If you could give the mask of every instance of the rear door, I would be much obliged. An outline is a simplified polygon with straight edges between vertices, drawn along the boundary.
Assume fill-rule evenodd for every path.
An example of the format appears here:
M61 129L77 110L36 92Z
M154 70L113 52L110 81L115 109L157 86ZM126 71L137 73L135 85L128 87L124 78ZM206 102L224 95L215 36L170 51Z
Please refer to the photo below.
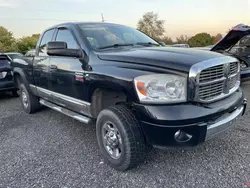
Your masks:
M48 89L49 89L48 85L50 76L50 72L49 68L50 62L50 58L47 53L46 48L46 44L51 41L52 41L54 33L55 33L55 29L53 29L45 31L40 41L40 43L37 50L36 55L34 58L33 69L34 78L35 84L37 87L40 96L46 99L50 99L51 94L50 96Z
M87 110L88 104L84 101L86 93L86 86L84 78L83 60L80 58L69 57L65 56L61 57L57 56L51 56L50 63L50 68L51 78L49 82L49 89L53 92L54 102L67 108L87 115ZM80 49L80 46L77 41L72 31L68 28L59 28L55 37L55 41L59 41L66 42L68 49Z

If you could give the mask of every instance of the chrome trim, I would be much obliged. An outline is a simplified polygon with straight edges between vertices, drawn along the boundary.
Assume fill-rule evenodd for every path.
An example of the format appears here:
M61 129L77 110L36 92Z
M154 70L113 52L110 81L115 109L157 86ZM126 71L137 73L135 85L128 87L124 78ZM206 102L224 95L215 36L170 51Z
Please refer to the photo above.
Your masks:
M81 100L58 93L36 86L32 85L30 85L31 90L34 91L34 94L42 98L52 102L58 105L74 111L91 117L91 112L90 107L91 109L91 103L86 102Z
M58 106L57 105L45 100L41 99L40 100L40 104L41 104L50 108L63 114L68 116L81 122L87 124L89 124L91 120L90 118L76 113L76 112L71 111L62 107Z
M221 77L223 78L216 79L211 81L205 82L198 84L201 86L205 86L206 85L215 83L220 82L226 80L226 77Z
M228 65L231 63L238 62L238 66L240 65L239 61L236 58L227 56L221 56L223 57L218 57L211 59L202 61L193 65L190 69L189 76L189 90L190 88L189 95L190 93L189 99L190 99L194 101L206 103L213 102L217 100L222 99L230 95L238 89L240 85L240 81L237 82L235 87L229 90L229 88L223 91L223 94L220 95L210 100L203 100L199 98L199 86L205 85L203 83L199 83L199 79L201 71L215 66L222 65L224 64L225 68L224 69L224 77L223 77L225 86L226 85L227 86L230 84L226 83L230 80L226 78L229 77L230 66ZM238 75L240 71L240 69L239 68L238 71ZM219 82L219 78L215 81Z
M35 87L39 90L37 91L40 91L47 94L52 95L58 98L62 98L62 99L71 103L75 103L73 104L84 106L84 107L92 105L90 103L77 99L71 97L58 93L42 88L38 87Z
M216 122L213 124L207 126L207 129L206 140L208 140L221 133L228 130L228 129L233 128L233 126L236 120L238 120L241 115L243 114L245 107L246 106L242 106L238 108L233 112L229 114L227 114L226 118L225 116L221 118Z

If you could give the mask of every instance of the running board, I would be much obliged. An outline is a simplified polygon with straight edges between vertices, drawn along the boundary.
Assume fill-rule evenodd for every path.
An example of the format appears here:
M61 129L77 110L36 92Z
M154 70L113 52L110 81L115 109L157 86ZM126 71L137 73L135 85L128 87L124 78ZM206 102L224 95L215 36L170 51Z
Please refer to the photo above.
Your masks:
M40 99L40 104L50 108L61 113L70 117L79 121L83 123L88 124L91 122L91 119L85 116L72 111L64 108L55 104L50 102L43 99Z

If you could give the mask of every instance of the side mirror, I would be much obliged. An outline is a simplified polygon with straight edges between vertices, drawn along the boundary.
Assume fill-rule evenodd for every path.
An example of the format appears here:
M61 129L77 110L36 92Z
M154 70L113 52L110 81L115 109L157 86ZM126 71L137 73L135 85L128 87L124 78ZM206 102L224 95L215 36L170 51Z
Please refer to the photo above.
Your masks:
M79 49L69 49L67 48L67 44L66 42L56 41L51 41L53 42L48 42L46 47L47 49L47 54L50 56L61 56L72 57L81 58L83 56L81 50Z
M167 45L163 42L159 42L160 46L165 46Z

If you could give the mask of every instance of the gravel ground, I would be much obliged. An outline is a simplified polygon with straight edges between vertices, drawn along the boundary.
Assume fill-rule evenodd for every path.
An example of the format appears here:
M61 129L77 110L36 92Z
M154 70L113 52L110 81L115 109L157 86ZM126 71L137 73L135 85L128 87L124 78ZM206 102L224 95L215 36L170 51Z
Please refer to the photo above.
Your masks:
M249 108L246 114L237 125L237 128L222 137L217 138L195 148L184 150L173 150L163 151L154 149L148 156L145 163L136 168L124 173L116 171L104 164L99 152L95 135L95 130L94 126L86 125L80 123L70 118L49 109L45 109L33 115L29 115L25 114L20 105L19 99L6 95L0 97L0 187L15 187L19 188L38 187L58 187L62 188L81 187L163 187L171 188L208 187L214 188L218 187L233 188L249 187L247 182L250 182L250 115ZM246 97L250 100L250 82L243 85Z

